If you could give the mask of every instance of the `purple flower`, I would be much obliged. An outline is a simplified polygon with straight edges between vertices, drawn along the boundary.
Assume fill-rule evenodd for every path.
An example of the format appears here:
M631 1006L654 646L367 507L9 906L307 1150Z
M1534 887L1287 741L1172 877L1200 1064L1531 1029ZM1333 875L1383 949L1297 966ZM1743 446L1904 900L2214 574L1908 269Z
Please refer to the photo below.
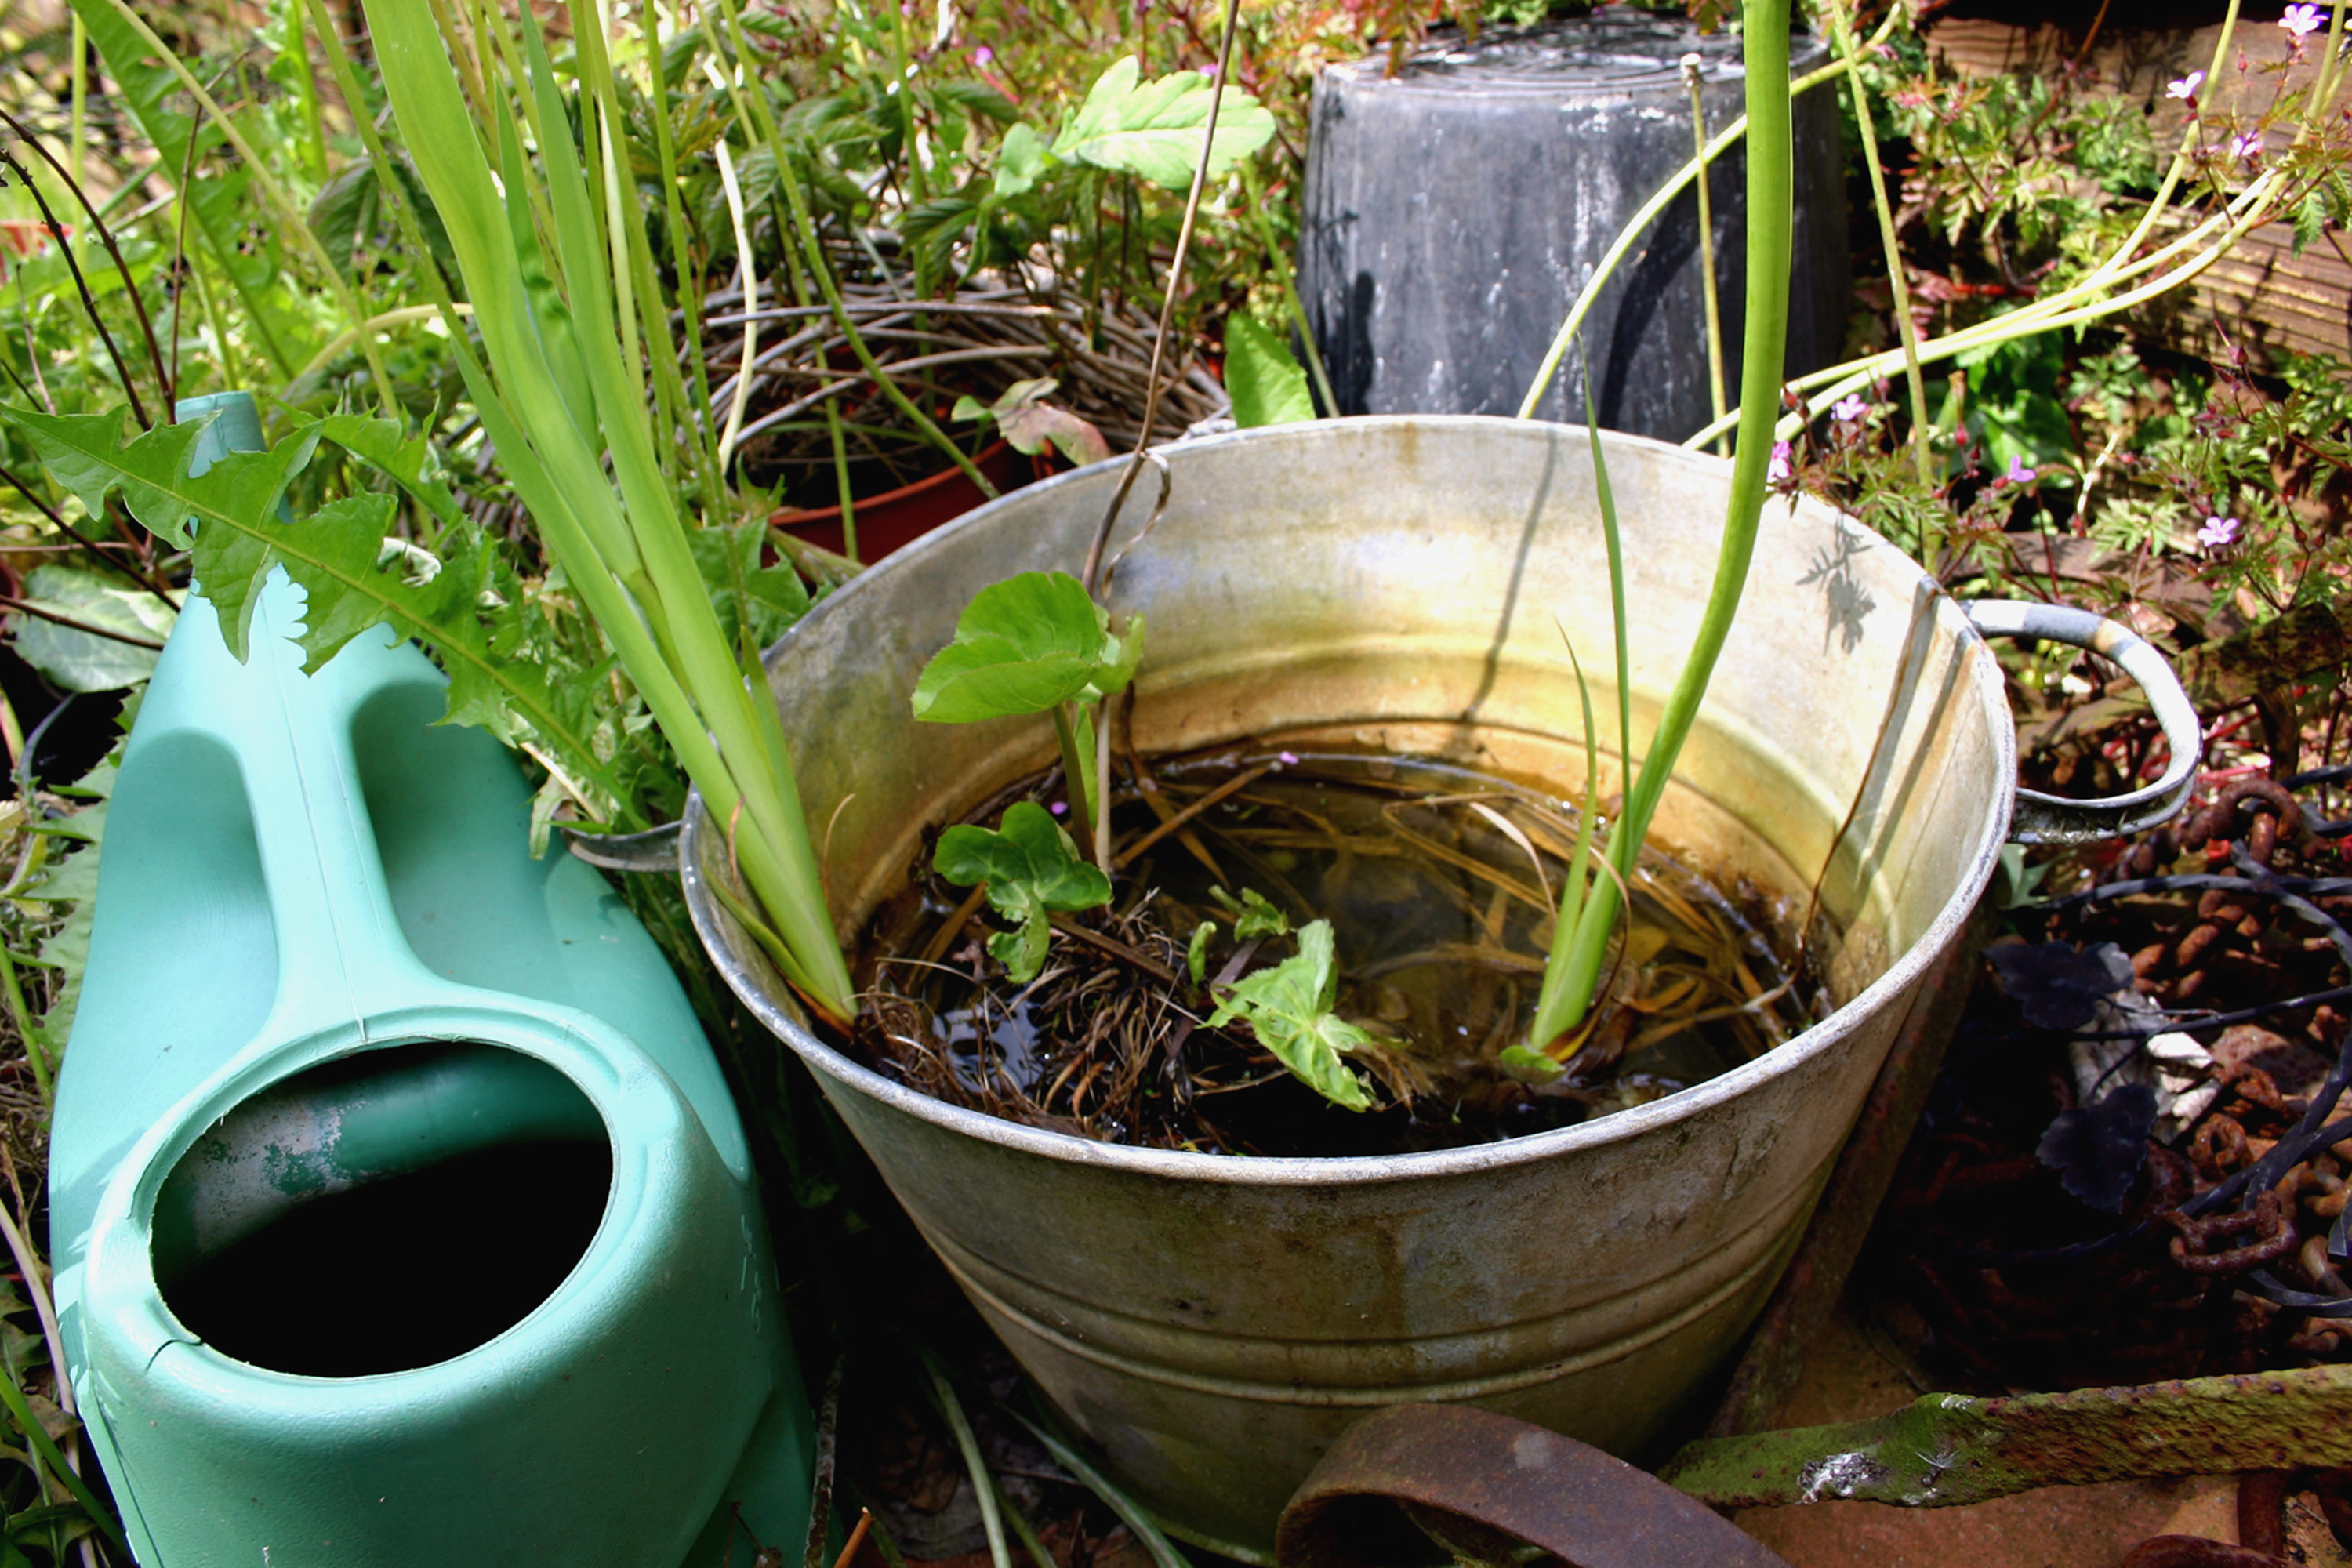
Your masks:
M1773 447L1768 468L1768 480L1774 482L1783 482L1790 479L1792 472L1790 459L1790 444L1786 441L1778 441Z
M2252 161L2263 153L2264 145L2263 136L2257 132L2250 132L2233 138L2230 144L2230 153L2234 160Z
M1218 65L1213 61L1200 65L1196 68L1199 74L1213 80L1218 73Z
M1858 395L1850 395L1832 405L1831 411L1832 418L1841 423L1853 423L1862 420L1866 414L1869 406L1868 403Z
M2288 5L2277 25L2299 39L2319 29L2324 25L2320 7L2315 4Z
M2033 480L2037 476L2036 470L2026 466L2019 456L2012 455L2007 473L2003 477L2002 483L2020 484Z
M2185 78L2175 79L2168 84L2165 90L2168 97L2179 100L2193 102L2197 90L2205 79L2205 73L2200 70L2192 70Z
M2198 532L2200 545L2210 551L2219 549L2234 542L2241 529L2240 519L2210 516Z
M1050 811L1056 816L1066 816L1069 808L1066 802L1062 800L1055 800L1050 804Z
M993 48L984 44L973 49L971 55L971 61L976 67L984 68L992 63L995 58Z

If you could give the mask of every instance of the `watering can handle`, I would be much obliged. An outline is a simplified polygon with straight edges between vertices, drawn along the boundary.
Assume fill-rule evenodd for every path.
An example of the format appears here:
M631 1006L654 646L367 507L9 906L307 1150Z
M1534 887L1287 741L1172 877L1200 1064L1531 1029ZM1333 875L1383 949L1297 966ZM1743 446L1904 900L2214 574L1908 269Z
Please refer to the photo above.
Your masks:
M2173 816L2187 804L2201 756L2201 723L2187 692L2159 649L2122 625L2089 611L2032 602L1983 600L1963 605L1971 624L1984 637L2030 637L2059 642L2095 652L2118 665L2142 686L2170 749L2168 766L2158 782L2129 793L2095 800L2077 801L2018 787L2010 838L2019 843L2078 843L2139 833Z
M363 1019L390 994L413 1002L442 984L416 960L403 936L373 837L349 740L350 719L373 689L302 673L300 653L287 640L301 615L296 589L275 573L253 605L248 658L235 663L214 628L210 609L192 604L174 637L177 659L210 689L202 727L236 753L256 824L268 825L261 857L278 945L279 994L269 1033L278 1035ZM175 411L183 423L211 415L190 453L192 476L232 453L264 449L257 412L249 394L231 393L180 401Z

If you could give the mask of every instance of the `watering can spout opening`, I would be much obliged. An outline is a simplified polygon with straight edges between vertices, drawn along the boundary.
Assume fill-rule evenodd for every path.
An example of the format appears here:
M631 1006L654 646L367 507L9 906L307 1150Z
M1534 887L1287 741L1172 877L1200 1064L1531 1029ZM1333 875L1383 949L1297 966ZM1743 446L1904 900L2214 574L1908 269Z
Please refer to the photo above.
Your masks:
M276 1399L289 1379L331 1401L338 1384L384 1375L535 1381L568 1370L581 1342L604 1335L683 1247L741 1247L746 1234L724 1216L748 1201L682 1093L650 1056L593 1018L518 1013L491 1000L471 1011L443 1006L377 1020L383 1037L364 1041L350 1027L285 1044L229 1068L187 1101L124 1160L100 1205L81 1288L87 1363L208 1393L220 1418L234 1424Z

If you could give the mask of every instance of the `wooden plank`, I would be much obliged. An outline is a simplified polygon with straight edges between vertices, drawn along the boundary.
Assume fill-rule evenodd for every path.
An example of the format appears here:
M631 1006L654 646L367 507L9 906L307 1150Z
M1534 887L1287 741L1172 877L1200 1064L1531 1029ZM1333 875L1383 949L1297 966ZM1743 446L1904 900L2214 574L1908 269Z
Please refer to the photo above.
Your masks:
M2240 348L2255 368L2270 368L2282 350L2352 359L2352 246L2342 234L2328 233L2297 257L2289 224L2271 223L2252 231L2187 290L2158 301L2134 317L2135 328L2168 346L2222 360ZM2214 26L2190 29L2104 28L2093 41L2077 89L2118 97L2147 110L2160 156L2174 149L2188 123L2188 105L2165 94L2166 84L2210 66L2221 29ZM2082 51L2083 32L2050 24L2021 26L1973 17L1938 21L1927 35L1931 53L1960 76L1979 77L2013 72L2055 76ZM2307 46L2305 60L2289 64L2289 35L2271 22L2240 22L2226 68L2200 92L2200 109L2210 123L2242 114L2250 121L2278 91L2278 78L2263 68L2285 64L2288 86L2307 87L2315 76L2320 48ZM2274 129L2267 137L2270 151L2284 151L2292 132Z

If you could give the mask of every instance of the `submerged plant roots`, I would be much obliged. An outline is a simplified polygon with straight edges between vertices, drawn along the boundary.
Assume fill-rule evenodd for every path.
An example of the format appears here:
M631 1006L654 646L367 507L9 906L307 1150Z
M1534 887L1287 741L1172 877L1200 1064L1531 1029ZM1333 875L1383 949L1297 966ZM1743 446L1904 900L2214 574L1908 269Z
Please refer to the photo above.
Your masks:
M1014 986L985 952L986 908L930 873L928 853L906 893L878 912L858 964L863 1006L855 1045L879 1069L940 1100L1031 1125L1139 1146L1275 1155L1376 1153L1457 1146L1557 1128L1659 1098L1753 1058L1827 1014L1829 1001L1806 970L1795 932L1804 911L1769 901L1745 881L1723 891L1664 856L1646 850L1633 888L1633 932L1614 940L1605 989L1585 1030L1553 1047L1569 1070L1549 1084L1528 1084L1502 1070L1499 1053L1525 1039L1576 828L1574 811L1531 791L1443 763L1390 757L1248 750L1129 769L1114 804L1115 900L1109 908L1055 919L1046 967L1028 986ZM1376 1037L1347 1059L1366 1078L1375 1109L1355 1113L1328 1104L1263 1049L1246 1024L1205 1027L1222 988L1296 952L1293 937L1254 931L1231 907L1252 893L1265 900L1292 928L1328 918L1339 938L1338 1014ZM992 824L1014 800L1058 801L1059 773L1048 773L989 801L971 820ZM1187 970L1196 930L1213 921L1200 985Z

